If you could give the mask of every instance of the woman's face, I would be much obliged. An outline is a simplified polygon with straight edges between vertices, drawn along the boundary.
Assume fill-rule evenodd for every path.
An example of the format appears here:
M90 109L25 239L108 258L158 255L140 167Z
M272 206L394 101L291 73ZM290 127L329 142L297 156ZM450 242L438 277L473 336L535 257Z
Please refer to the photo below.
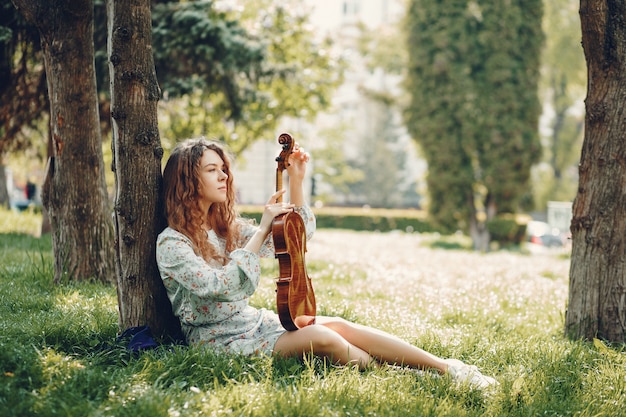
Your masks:
M199 192L200 204L208 209L212 203L216 203L225 202L227 198L227 181L228 176L224 162L218 154L214 150L206 149L200 159L199 174Z

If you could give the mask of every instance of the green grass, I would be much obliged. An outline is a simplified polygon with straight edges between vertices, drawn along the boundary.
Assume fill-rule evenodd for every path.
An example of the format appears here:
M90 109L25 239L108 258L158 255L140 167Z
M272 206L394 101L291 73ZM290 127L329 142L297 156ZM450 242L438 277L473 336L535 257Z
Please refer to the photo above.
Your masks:
M14 233L29 234L34 236L38 236L41 230L42 218L41 212L30 208L22 212L18 212L14 210L9 210L2 206L0 206L0 233Z
M550 291L537 291L531 298L508 293L497 284L499 276L494 276L488 299L480 304L468 293L467 298L432 309L435 299L399 298L377 287L366 286L367 273L354 267L316 260L309 263L309 274L315 277L321 313L338 315L396 333L440 356L455 357L474 363L502 383L492 395L454 385L448 378L388 367L363 371L332 366L319 359L300 361L226 355L191 347L166 347L132 356L123 345L115 342L117 331L116 289L100 284L87 283L54 285L50 240L19 233L0 235L0 416L215 416L227 414L249 416L618 416L626 402L626 358L624 347L567 340L562 336L563 316ZM273 308L275 298L270 278L276 273L273 261L264 262L268 278L253 298L254 305ZM564 284L568 278L547 270L539 280ZM405 322L412 316L430 324L417 333ZM489 261L484 255L476 254L480 263Z

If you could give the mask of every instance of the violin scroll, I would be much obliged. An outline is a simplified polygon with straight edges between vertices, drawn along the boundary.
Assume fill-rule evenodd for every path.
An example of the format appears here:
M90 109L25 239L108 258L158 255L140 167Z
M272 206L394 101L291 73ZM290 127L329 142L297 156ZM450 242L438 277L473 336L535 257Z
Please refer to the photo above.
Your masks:
M278 141L282 146L282 150L276 158L276 162L278 163L277 171L281 172L286 169L289 165L288 160L289 155L293 152L293 150L295 143L293 140L292 136L287 133L283 133L279 136Z

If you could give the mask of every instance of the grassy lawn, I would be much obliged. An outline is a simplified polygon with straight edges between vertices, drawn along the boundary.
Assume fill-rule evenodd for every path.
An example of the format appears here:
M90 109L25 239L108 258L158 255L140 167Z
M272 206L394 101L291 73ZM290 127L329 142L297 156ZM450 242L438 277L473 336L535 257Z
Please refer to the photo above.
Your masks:
M491 395L454 384L448 378L391 367L363 371L337 367L316 359L301 361L221 355L190 347L163 347L137 355L130 354L122 343L117 343L117 304L115 288L93 283L52 284L53 266L50 238L32 236L38 228L36 216L2 211L0 215L0 416L196 416L200 415L287 416L619 416L626 401L626 357L623 346L565 340L562 334L567 288L569 259L562 253L528 254L524 250L478 254L466 250L462 237L393 233L374 234L320 229L308 249L308 272L314 280L320 314L338 315L386 330L438 355L463 359L498 379L501 384ZM275 260L265 260L266 279L253 298L254 305L274 308Z

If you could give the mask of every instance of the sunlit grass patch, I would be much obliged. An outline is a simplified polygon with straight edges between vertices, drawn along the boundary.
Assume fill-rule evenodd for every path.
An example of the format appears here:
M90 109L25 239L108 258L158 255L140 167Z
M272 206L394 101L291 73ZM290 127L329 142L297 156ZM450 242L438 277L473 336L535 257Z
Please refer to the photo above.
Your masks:
M44 380L51 381L62 385L68 380L72 378L73 373L84 370L85 366L78 359L56 352L53 348L48 348L42 351L38 351L38 355L42 370L42 376Z
M118 331L117 298L113 288L109 288L102 285L85 283L87 284L80 285L80 289L74 286L62 287L55 291L53 306L40 329L42 335L49 344L69 349L73 346L84 346L92 349L107 342L115 337Z
M0 207L0 233L25 234L35 236L39 236L41 231L42 219L42 215L40 211L28 209L21 212L3 207Z

